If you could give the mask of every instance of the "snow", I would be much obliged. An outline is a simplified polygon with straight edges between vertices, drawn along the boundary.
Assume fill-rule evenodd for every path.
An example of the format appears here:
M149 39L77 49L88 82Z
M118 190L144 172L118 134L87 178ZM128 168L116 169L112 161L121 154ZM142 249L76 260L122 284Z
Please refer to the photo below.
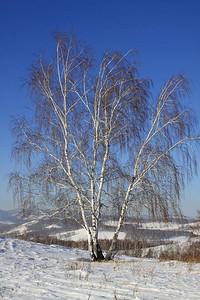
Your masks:
M11 212L5 211L0 209L0 225L8 225L18 223L20 220L10 213Z
M178 223L172 222L145 222L140 224L140 227L144 229L148 229L157 230L155 229L162 230L175 230L179 229L184 226L183 225Z
M200 264L189 264L175 261L161 262L154 259L140 259L124 256L116 256L115 262L102 262L94 263L90 262L90 258L88 252L77 249L71 249L59 246L51 245L51 246L9 238L0 237L0 297L4 299L86 299L94 300L103 299L200 299L200 288L199 284L200 276Z
M144 222L126 222L123 224L127 224L135 226L139 228L155 230L177 230L181 228L184 228L184 225L180 223L172 222L164 222L154 221L156 222L148 221ZM117 226L117 221L110 220L105 222L104 221L104 225L113 226ZM186 226L188 227L188 223ZM196 224L195 222L194 224Z
M108 221L104 221L103 224L108 226L112 226L116 227L118 225L118 221L110 220Z
M168 238L168 240L170 240L174 242L184 243L188 241L188 236L183 236L185 235L181 236L176 236Z
M5 220L0 220L0 224L3 225L7 225L14 224L14 222L7 220L3 221Z
M56 224L51 224L53 225L49 225L44 228L48 229L57 229L62 228L62 227Z
M100 231L99 234L99 238L102 239L112 239L114 234L114 230L113 232L111 231ZM119 231L119 234L118 239L120 240L125 239L126 235L126 233L121 231L120 233Z
M65 240L78 241L83 240L87 240L87 234L85 229L84 228L76 230L71 231L67 231L65 232L49 235L52 236L58 238L56 239ZM114 232L110 231L100 231L99 234L99 238L102 239L112 239L113 237ZM126 235L126 233L124 232L120 232L119 235L118 239L124 239Z
M15 233L23 235L24 234L28 231L28 227L32 227L31 226L38 223L38 220L32 220L34 221L27 222L21 225L20 225L13 229L7 232L9 234L13 234Z

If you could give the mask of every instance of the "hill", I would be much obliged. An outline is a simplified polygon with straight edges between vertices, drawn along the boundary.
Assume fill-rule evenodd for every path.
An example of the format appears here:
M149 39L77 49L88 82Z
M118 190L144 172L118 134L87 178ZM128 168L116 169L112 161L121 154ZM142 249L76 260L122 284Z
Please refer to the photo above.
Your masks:
M200 223L196 221L194 222L188 222L186 219L181 222L175 219L167 223L144 219L139 221L128 217L119 235L118 245L118 253L140 257L157 258L172 258L182 260L188 253L188 260L200 261ZM81 222L79 223L71 219L63 219L63 216L55 215L53 218L43 213L30 215L26 218L18 211L12 211L8 212L0 211L0 233L2 236L11 237L49 244L56 244L83 249L87 249L87 238L85 230L81 226ZM116 223L110 216L102 220L99 234L100 242L102 248L105 252L109 246L109 241L112 237L115 229Z
M200 292L199 279L200 273L199 264L190 264L170 261L166 262L160 262L155 259L141 259L125 256L116 256L115 262L107 262L91 263L88 252L77 249L71 249L54 245L46 245L14 239L0 237L0 261L1 269L0 296L4 299L65 299L91 299L89 300L107 299L199 299Z

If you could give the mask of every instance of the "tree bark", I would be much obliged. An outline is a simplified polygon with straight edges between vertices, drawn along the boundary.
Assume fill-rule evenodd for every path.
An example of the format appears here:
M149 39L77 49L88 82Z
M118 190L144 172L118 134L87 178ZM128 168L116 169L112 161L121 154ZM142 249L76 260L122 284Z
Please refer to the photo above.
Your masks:
M88 232L88 248L92 261L101 261L105 259L102 251L97 239L95 238L92 239L91 233L90 235Z

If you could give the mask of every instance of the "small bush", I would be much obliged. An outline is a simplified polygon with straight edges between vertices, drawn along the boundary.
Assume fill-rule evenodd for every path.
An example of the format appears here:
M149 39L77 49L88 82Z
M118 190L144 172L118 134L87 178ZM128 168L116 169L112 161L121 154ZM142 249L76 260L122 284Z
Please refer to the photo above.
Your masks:
M199 263L200 261L200 242L194 242L187 248L183 250L178 244L175 248L171 249L166 249L161 252L159 258L161 261L170 260L176 260L186 262L190 262Z

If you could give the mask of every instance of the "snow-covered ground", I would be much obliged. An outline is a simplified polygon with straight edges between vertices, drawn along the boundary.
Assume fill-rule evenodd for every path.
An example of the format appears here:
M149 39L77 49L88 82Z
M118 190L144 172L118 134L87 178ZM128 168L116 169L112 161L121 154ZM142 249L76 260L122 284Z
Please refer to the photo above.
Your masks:
M164 222L144 222L140 224L140 227L146 229L151 229L168 230L173 230L171 229L175 230L180 228L181 226L182 228L182 224L180 224L173 222L166 222L168 223Z
M50 246L14 239L0 237L0 298L5 299L87 299L156 299L200 299L200 264L190 264L173 261L165 262L160 262L154 259L140 259L123 256L117 256L114 262L107 262L91 263L88 252L76 249L71 249L58 246Z

